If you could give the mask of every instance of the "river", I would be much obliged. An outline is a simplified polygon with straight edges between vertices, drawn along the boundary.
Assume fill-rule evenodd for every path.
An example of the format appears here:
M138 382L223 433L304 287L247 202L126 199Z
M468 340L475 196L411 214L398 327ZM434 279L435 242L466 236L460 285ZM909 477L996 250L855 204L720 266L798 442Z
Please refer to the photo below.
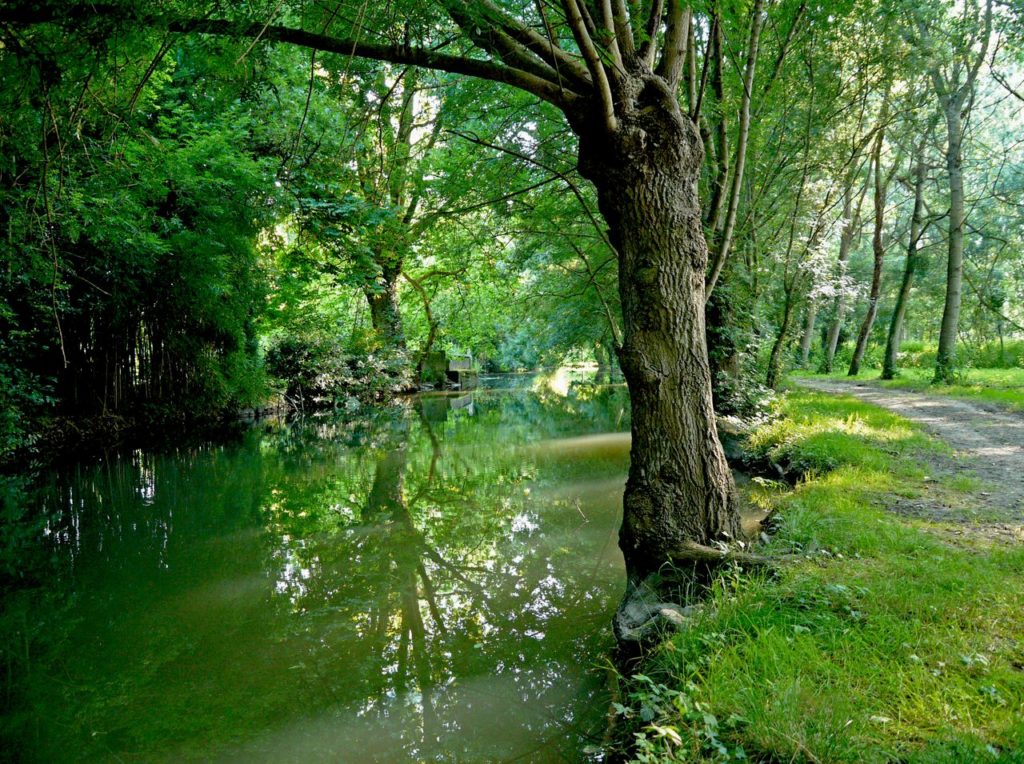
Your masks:
M610 621L625 580L616 538L628 458L629 401L624 387L573 383L563 376L516 378L519 384L458 395L426 394L395 408L260 423L232 442L154 452L136 451L54 469L27 499L44 522L31 551L41 573L8 596L2 623L7 677L1 734L14 761L164 761L523 762L578 761L601 739L608 702L605 667L612 641Z

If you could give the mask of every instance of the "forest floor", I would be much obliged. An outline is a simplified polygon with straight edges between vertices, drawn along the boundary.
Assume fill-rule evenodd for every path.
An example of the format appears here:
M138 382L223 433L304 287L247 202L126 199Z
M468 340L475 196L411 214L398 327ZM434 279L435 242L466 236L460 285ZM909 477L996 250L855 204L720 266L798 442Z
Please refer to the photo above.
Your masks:
M937 489L915 498L899 498L889 508L898 514L959 526L961 533L1010 541L1024 541L1024 414L997 410L983 402L928 395L853 381L803 378L797 384L820 392L849 395L892 411L918 424L954 449L954 459L942 453L931 454L928 459ZM954 494L940 487L954 481L961 490Z

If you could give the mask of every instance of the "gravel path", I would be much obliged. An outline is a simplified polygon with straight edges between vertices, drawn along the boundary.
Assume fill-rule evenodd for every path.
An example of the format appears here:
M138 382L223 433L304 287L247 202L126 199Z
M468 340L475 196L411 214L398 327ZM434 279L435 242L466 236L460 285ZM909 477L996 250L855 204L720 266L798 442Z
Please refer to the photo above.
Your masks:
M965 475L976 478L978 485L966 503L938 487L927 496L913 499L901 498L890 508L897 513L960 526L955 532L1024 544L1024 414L992 410L974 402L891 389L850 381L802 379L798 382L801 386L821 392L852 395L864 401L889 409L922 426L954 449L958 459L935 458L929 461L938 477Z

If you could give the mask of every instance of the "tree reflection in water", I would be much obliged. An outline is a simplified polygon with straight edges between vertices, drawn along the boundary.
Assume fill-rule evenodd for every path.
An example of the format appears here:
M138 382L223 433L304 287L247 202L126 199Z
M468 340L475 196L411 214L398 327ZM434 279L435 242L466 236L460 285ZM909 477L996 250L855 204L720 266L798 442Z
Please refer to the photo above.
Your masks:
M72 758L218 756L231 760L573 760L601 726L606 702L599 665L610 638L608 623L621 589L622 569L615 538L629 440L622 436L585 438L628 430L621 388L577 386L563 397L542 386L532 391L480 391L471 399L426 398L396 415L299 423L250 433L242 444L160 456L142 454L55 476L45 492L52 540L64 576L46 599L67 629L61 640L41 640L45 650L15 696L23 717L57 721L20 736L24 759L50 760Z

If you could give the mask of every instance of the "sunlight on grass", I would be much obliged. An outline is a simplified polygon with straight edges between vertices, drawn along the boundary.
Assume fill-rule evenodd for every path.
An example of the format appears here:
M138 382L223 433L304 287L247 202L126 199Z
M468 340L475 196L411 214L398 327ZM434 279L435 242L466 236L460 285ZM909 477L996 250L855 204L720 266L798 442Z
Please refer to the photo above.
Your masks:
M662 682L674 687L692 683L693 698L720 719L742 719L730 727L728 737L754 760L863 762L908 761L1024 761L1024 643L1024 550L1002 546L980 551L952 547L914 521L906 521L884 510L894 491L918 490L925 474L916 458L937 446L906 420L850 398L793 391L778 404L780 418L755 432L751 448L762 454L782 454L820 470L791 490L771 493L783 525L770 545L777 550L802 549L807 561L785 568L777 580L727 578L720 584L698 625L663 644L652 661ZM950 481L950 490L974 490L973 481Z
M896 379L885 381L879 379L879 371L875 369L867 370L852 378L841 372L825 375L801 371L795 371L790 375L794 378L852 380L868 382L892 389L902 389L983 402L1018 411L1024 411L1024 368L992 369L987 368L965 369L958 374L958 383L951 385L932 385L933 370L925 368L901 369Z

